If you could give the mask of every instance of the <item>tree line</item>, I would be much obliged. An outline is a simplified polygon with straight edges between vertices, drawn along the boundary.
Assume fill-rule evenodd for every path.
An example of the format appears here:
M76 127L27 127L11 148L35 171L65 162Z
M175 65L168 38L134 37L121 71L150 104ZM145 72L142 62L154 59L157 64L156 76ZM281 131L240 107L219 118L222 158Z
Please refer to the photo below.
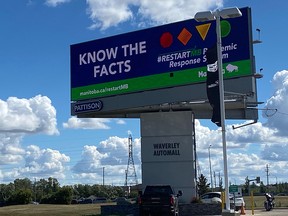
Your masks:
M49 177L48 179L43 179L32 181L28 178L20 179L16 179L12 182L8 184L0 184L0 205L27 204L32 202L46 204L71 204L73 199L78 200L82 198L86 198L92 195L96 197L103 197L109 200L119 197L124 197L126 195L125 187L106 185L102 185L96 184L92 185L84 184L77 184L70 186L61 186L56 178ZM254 182L250 183L247 176L245 183L241 185L242 187L242 195L248 195L252 190L255 195L260 194L262 195L267 192L275 194L288 195L288 183L279 183L271 185L265 185L261 181L259 185ZM205 176L202 174L198 177L197 186L198 195L200 196L205 193L211 191L210 184ZM222 181L219 182L219 187L214 189L214 191L223 191ZM131 197L135 197L138 195L136 191L132 191L130 195Z
M47 204L70 204L73 199L87 198L92 195L99 197L104 197L110 199L124 196L125 192L123 188L119 186L99 185L78 184L71 186L63 186L61 187L57 179L51 177L47 179L41 179L37 181L32 181L28 178L20 179L16 179L12 182L8 184L0 184L0 205L28 204L32 202L36 203Z

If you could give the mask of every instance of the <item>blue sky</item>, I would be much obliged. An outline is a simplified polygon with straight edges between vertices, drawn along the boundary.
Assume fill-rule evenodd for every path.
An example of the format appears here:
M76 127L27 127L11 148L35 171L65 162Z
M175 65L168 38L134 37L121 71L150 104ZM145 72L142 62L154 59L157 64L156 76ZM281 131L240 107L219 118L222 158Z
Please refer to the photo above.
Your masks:
M1 75L0 98L0 181L6 183L18 178L46 178L51 176L57 178L61 184L87 183L91 184L102 183L102 168L105 167L106 184L123 185L125 180L125 171L128 159L128 134L132 133L134 144L134 159L137 175L141 183L140 156L140 127L138 119L80 119L72 118L70 112L70 45L185 19L193 18L195 12L235 6L252 8L253 39L258 39L256 28L260 29L262 44L253 45L256 58L256 71L262 68L263 78L258 81L258 100L264 102L259 108L274 108L279 111L267 118L262 117L262 111L259 112L259 122L254 125L235 130L231 129L231 124L240 124L245 121L227 121L228 160L230 180L240 185L246 177L253 178L259 175L266 185L265 167L267 163L271 169L270 182L288 181L287 142L288 105L287 98L288 91L287 44L287 33L286 22L288 18L286 1L231 0L161 0L157 1L127 0L112 0L108 1L96 0L25 0L17 1L1 1L0 14L1 37L0 44L0 65ZM196 125L199 165L203 174L209 177L208 148L211 143L211 157L213 172L223 175L221 133L209 120L199 120Z

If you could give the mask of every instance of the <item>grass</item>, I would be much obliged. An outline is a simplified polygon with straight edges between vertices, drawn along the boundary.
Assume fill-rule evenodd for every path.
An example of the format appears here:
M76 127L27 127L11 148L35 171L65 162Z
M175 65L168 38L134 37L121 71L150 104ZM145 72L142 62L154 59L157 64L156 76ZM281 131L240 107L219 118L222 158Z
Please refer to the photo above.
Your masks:
M3 216L37 216L51 216L55 215L64 216L99 216L101 213L101 206L98 204L92 204L70 205L56 205L44 204L36 205L30 204L28 205L18 205L2 207L0 209L0 215Z
M288 196L275 196L275 206L276 208L283 207L288 207ZM255 196L253 197L254 201L254 207L255 209L259 208L263 208L264 206L264 202L266 199L264 195L262 196ZM251 197L249 197L245 196L244 198L246 206L247 209L251 209L252 204L251 199Z

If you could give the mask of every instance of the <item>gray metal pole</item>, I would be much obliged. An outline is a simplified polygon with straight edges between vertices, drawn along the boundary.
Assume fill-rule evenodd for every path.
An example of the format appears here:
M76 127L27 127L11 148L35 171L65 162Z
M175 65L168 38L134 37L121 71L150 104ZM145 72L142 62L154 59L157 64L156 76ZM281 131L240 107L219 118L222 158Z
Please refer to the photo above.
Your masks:
M103 179L102 178L103 181L103 187L105 184L105 167L103 167L102 173L103 177L102 175Z
M210 144L208 150L209 155L209 159L210 173L211 185L211 189L213 192L213 185L212 172L211 162L211 158L210 151L211 146Z
M227 157L227 155L226 136L225 121L225 113L224 92L224 85L223 76L222 55L222 47L221 34L221 30L220 17L219 10L216 10L215 14L216 22L217 45L218 70L219 74L219 83L220 103L221 122L222 132L222 136L223 152L224 168L225 188L225 192L226 210L230 210L229 188L228 174Z

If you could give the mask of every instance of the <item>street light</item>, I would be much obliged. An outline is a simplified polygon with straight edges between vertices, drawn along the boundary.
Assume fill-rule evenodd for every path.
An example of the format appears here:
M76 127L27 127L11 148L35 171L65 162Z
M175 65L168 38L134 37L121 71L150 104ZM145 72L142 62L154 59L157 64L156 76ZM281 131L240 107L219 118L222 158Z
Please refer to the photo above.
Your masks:
M212 174L211 161L210 150L211 146L210 144L208 149L209 157L209 162L210 172L211 186L212 192L213 190L213 185Z
M227 156L226 136L225 121L225 112L224 95L223 72L222 73L223 68L222 63L222 50L221 31L220 18L226 19L229 18L234 18L242 16L241 12L238 8L234 7L236 8L228 8L220 10L217 9L215 12L209 11L199 12L195 14L195 20L199 22L203 22L207 21L216 20L216 26L217 48L217 62L219 77L219 83L220 105L221 122L222 132L223 155L224 167L225 188L225 192L226 210L230 211L229 188L228 183L229 183L228 179Z

